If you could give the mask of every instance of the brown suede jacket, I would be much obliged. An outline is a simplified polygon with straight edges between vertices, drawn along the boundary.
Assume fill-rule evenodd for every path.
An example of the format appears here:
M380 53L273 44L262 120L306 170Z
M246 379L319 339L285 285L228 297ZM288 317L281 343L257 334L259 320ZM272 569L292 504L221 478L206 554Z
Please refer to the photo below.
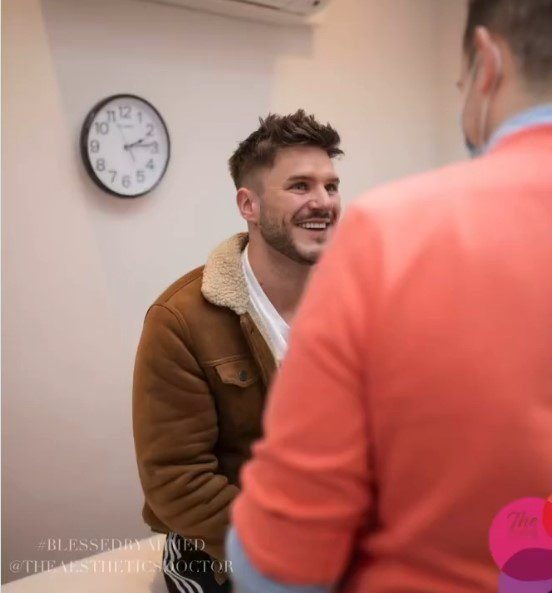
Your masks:
M268 386L276 370L276 363L265 328L251 305L241 264L241 253L248 240L247 234L239 234L222 243L211 255L206 265L190 272L172 285L159 297L147 312L135 363L133 398L133 427L139 474L145 497L142 516L155 532L176 532L184 537L204 540L206 552L216 559L222 559L229 507L238 492L240 468L249 457L252 443L261 436L261 418Z

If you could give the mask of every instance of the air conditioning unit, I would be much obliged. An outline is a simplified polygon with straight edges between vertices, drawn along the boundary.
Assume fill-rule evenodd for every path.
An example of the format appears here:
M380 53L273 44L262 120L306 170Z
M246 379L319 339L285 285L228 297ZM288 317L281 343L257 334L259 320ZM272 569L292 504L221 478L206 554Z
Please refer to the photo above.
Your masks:
M140 0L144 1L168 5L237 18L281 24L302 25L315 23L320 12L331 0Z

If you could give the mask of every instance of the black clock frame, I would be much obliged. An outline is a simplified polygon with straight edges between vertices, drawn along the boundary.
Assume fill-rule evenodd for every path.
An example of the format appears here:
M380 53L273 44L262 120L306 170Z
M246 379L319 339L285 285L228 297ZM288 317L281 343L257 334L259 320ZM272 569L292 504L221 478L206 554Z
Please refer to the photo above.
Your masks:
M150 102L143 98L133 94L122 93L110 96L100 101L91 109L86 117L81 130L80 139L80 146L81 156L87 172L95 184L105 192L115 196L119 198L128 199L138 198L152 191L159 185L165 174L169 164L171 155L171 144L169 132L164 120L160 113ZM158 117L165 131L167 139L167 159L160 176L153 186L141 193L130 195L118 193L104 184L97 175L90 161L88 153L88 141L90 128L98 112L108 103L116 99L125 99L123 98L136 99L146 104Z

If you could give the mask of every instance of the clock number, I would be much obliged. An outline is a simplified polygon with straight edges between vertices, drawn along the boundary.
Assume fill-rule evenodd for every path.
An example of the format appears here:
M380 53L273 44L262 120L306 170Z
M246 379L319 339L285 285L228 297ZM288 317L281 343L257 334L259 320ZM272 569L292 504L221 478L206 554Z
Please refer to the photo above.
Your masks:
M111 175L111 181L109 182L113 183L115 180L117 175L117 171L113 170L109 170L109 172Z
M96 153L99 151L100 145L99 141L97 140L92 140L90 144L90 150L92 153Z
M109 123L105 122L95 122L96 132L98 134L106 135L109 131Z
M142 170L137 170L136 174L136 178L138 183L143 183L145 180L145 172Z
M130 116L131 111L131 107L129 106L119 106L119 113L121 118L126 119L130 119L131 115Z
M142 123L142 112L140 111L136 113L138 114L137 115L139 123Z
M149 123L148 123L146 127L148 128L148 132L147 132L146 136L152 136L153 134L154 127L153 124Z
M153 144L152 142L152 146L151 153L153 154L157 154L159 151L159 147L158 142L154 142Z
M102 172L105 170L105 159L97 159L96 162L96 170Z
M122 183L123 187L127 188L130 187L131 183L131 179L129 175L125 175L122 179Z
M115 122L116 116L115 111L113 110L108 110L107 112L108 118L108 122Z
M154 163L153 159L150 159L146 165L146 168L152 170L156 167L154 167Z

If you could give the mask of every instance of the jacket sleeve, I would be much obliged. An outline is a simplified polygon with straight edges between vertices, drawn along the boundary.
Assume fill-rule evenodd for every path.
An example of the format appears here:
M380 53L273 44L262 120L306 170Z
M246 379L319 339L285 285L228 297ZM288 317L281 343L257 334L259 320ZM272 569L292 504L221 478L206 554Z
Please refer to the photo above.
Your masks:
M133 402L133 428L139 474L146 500L154 513L170 530L189 538L196 538L205 542L205 551L215 558L222 559L225 533L228 525L229 505L238 493L238 487L229 484L226 477L218 473L218 462L214 452L218 434L217 416L214 401L205 378L192 352L188 329L182 316L169 306L155 304L147 313L137 354L134 375Z

